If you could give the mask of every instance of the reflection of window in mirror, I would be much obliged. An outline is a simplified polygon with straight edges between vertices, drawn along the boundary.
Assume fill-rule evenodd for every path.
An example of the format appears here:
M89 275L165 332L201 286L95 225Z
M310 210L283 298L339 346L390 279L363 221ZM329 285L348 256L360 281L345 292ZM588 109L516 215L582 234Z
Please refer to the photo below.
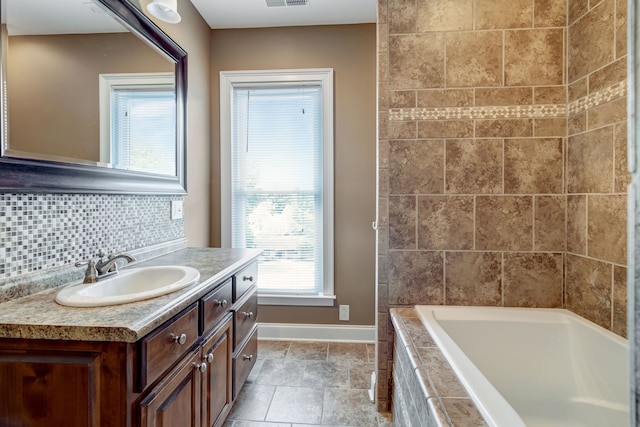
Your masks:
M176 148L175 144L176 130L175 86L173 73L137 73L135 74L100 74L100 105L101 123L100 154L101 162L118 169L132 170L165 175L176 175Z

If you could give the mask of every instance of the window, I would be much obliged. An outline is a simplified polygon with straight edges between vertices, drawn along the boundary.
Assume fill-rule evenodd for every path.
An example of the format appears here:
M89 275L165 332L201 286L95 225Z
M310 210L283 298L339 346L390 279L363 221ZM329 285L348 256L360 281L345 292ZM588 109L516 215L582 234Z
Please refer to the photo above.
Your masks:
M259 300L261 304L333 305L333 75L332 70L286 70L257 72L221 72L221 137L223 246L264 249L260 261Z
M176 176L176 119L174 75L170 73L144 73L140 74L100 74L101 136L101 163L110 164L112 168Z

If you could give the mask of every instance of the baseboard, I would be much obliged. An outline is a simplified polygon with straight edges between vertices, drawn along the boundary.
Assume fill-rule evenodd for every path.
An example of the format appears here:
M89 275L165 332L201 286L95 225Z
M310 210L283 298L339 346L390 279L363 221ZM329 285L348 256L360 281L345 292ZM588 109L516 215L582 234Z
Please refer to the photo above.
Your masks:
M260 323L258 329L258 338L265 340L277 340L281 341L292 340L300 341L343 342L375 343L376 331L375 326L363 326L359 325L351 326L347 325L305 324Z

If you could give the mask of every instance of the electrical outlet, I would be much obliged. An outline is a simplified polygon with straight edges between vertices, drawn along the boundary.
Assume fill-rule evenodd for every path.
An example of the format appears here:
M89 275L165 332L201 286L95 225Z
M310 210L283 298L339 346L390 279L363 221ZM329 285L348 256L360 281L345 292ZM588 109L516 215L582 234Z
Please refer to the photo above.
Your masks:
M176 201L171 201L171 219L173 220L182 219L183 217L183 201L181 200L174 200Z
M349 319L349 305L339 305L339 320L342 321L348 321Z

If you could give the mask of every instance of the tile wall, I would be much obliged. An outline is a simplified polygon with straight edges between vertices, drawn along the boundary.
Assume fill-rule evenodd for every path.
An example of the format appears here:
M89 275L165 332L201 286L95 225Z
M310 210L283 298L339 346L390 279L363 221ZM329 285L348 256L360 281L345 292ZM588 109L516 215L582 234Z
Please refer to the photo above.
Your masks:
M11 292L4 292L23 277L33 274L44 273L54 268L72 265L77 261L94 257L101 248L106 252L127 251L166 242L184 237L184 220L170 220L170 201L181 199L181 196L55 194L0 194L0 301Z
M388 409L393 336L389 315L389 307L424 304L566 307L624 336L626 313L625 263L626 187L628 180L625 155L626 49L626 6L622 0L390 0L379 0L378 28L379 150L378 317L378 408Z
M566 176L567 210L567 247L565 280L567 308L621 335L626 336L627 317L626 254L627 187L630 181L627 165L627 112L626 81L627 73L626 0L585 1L569 1L567 63L568 75L568 128Z

